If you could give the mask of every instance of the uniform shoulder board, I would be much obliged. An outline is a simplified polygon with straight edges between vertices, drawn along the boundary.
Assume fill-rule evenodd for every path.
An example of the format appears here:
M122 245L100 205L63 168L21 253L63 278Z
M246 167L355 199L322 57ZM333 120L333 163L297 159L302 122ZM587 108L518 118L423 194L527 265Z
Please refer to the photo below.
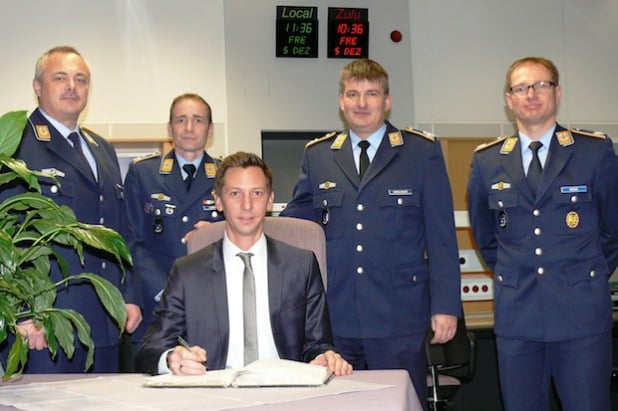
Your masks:
M336 132L330 132L332 133L327 133L327 134L321 137L316 138L308 142L305 146L305 148L308 148L319 142L325 141L333 137L338 133Z
M134 164L136 164L140 162L148 159L157 158L161 156L162 155L161 151L155 151L155 152L136 158L131 162Z
M411 127L408 127L404 129L404 131L417 135L426 139L432 142L435 142L436 138L437 137L433 134L429 132L416 129L415 129Z
M575 128L571 128L571 131L578 134L585 136L602 139L604 139L608 138L607 134L604 133L599 131L592 131Z
M483 150L493 146L497 144L499 144L505 141L509 136L504 136L498 137L498 138L492 141L485 143L483 143L477 146L474 151L477 152L483 151Z

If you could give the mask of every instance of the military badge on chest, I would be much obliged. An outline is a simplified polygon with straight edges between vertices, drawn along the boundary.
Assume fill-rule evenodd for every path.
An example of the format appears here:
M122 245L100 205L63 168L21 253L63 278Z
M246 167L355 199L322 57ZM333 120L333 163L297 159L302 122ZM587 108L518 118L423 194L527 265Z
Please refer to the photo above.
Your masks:
M579 225L580 219L578 213L574 211L570 211L566 216L565 220L566 224L570 229L574 229Z

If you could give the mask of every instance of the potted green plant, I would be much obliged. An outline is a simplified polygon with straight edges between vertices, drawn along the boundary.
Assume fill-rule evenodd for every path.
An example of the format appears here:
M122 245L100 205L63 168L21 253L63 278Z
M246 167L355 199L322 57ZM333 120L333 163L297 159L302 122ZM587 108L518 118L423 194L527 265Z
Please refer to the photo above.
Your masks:
M29 319L44 327L50 355L54 356L61 348L69 358L73 356L76 336L90 351L85 364L86 371L93 363L94 347L89 325L81 314L73 310L54 307L58 287L70 287L72 281L87 280L93 285L102 303L119 327L119 333L123 330L126 319L125 302L119 290L106 279L91 273L69 273L63 259L56 251L57 247L72 247L82 260L84 247L92 247L106 252L121 265L132 263L129 249L124 240L118 233L103 226L79 223L71 209L57 204L51 199L41 194L38 178L42 176L54 178L47 174L30 170L25 163L12 157L20 144L22 133L27 121L27 111L13 111L0 116L0 188L15 179L23 179L31 191L9 197L0 203L0 345L12 334L16 336L5 365L4 380L21 374L28 358L28 341L20 336L16 327L18 322ZM52 282L49 273L52 264L59 264L64 278L58 282Z

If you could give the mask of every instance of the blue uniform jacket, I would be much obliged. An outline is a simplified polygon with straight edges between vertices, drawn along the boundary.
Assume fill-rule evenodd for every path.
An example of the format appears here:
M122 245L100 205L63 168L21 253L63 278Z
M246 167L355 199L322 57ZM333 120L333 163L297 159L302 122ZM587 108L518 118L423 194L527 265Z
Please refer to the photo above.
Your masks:
M47 170L55 173L59 184L50 179L41 179L42 193L56 201L60 205L66 205L74 211L78 220L83 223L104 225L117 231L124 237L127 225L123 189L117 157L113 147L101 137L89 131L80 130L96 160L98 171L98 181L96 181L87 165L80 160L76 152L62 136L43 116L38 109L33 112L25 129L22 140L15 157L24 160L31 170ZM88 282L74 283L69 287L58 291L56 306L75 309L82 314L90 325L93 339L97 348L118 345L120 332L101 304L92 286ZM102 276L118 287L122 291L126 302L140 305L139 294L134 288L138 286L133 275L127 272L126 282L121 283L122 272L116 262L103 257L99 254L84 250L85 266L81 265L77 253L72 249L59 249L60 254L65 258L70 274L89 272ZM26 190L25 186L19 185L2 191L1 195L2 199ZM52 264L50 274L53 282L61 280L62 275L56 264ZM76 370L82 370L83 364L76 364Z
M187 255L186 245L183 239L186 233L192 230L197 222L203 220L212 222L221 220L222 216L216 209L212 193L217 162L205 153L189 192L186 190L174 151L172 150L163 156L156 154L135 160L129 167L125 182L131 241L130 245L134 260L134 270L139 276L142 286L144 308L143 312L144 320L135 336L140 337L147 327L153 311L157 304L175 259Z
M551 141L536 200L532 197L523 170L520 145L517 137L504 138L477 150L472 160L472 172L468 188L470 218L475 240L485 261L494 274L495 312L495 333L500 336L542 341L554 341L594 335L612 328L612 315L608 279L618 264L618 169L611 139L603 135L567 130L558 125Z
M440 144L436 139L412 130L399 131L387 122L387 131L361 185L354 162L350 140L345 133L329 136L308 144L303 154L300 174L292 199L282 214L316 221L323 226L327 240L328 288L327 297L334 334L341 337L358 338L379 338L426 333L430 314L447 314L460 316L460 275L451 192Z

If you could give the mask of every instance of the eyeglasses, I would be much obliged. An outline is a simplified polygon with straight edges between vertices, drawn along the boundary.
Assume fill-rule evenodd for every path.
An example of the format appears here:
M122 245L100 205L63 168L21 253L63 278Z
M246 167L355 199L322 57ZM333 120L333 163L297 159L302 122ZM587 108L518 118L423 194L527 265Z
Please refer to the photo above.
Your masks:
M523 84L508 88L511 94L517 96L524 96L528 94L529 89L533 89L537 93L546 93L550 91L553 86L555 86L555 83L551 81L539 81L529 85Z

